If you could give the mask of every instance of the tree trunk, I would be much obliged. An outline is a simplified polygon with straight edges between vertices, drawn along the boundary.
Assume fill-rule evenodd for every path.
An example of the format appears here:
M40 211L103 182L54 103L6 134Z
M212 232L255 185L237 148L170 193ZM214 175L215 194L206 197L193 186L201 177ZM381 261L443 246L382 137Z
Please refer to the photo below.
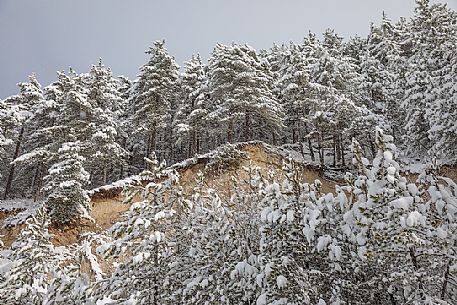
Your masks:
M341 156L342 166L345 167L346 165L345 159L344 144L343 137L344 136L340 135L340 141L339 141L341 152Z
M417 257L415 252L415 248L414 247L410 247L409 249L409 253L414 269L414 271L416 271L420 268L419 267L417 260ZM424 294L424 288L421 280L419 277L418 281L420 282L418 283L419 285L420 292L421 298Z
M315 159L314 152L312 145L312 143L309 131L308 132L308 128L305 124L305 128L304 132L305 132L308 144L308 147L311 159L314 163Z
M205 134L205 140L207 140L203 142L204 146L202 149L205 151L203 152L207 152L207 151L212 149L211 144L214 144L214 138L211 137L209 133L208 129L206 129Z
M318 141L319 159L321 168L323 169L325 164L324 155L323 141L322 137L322 133L321 130L318 134Z
M373 159L376 155L376 149L374 141L373 141L371 136L369 134L368 137L370 145L370 147L372 154Z
M34 194L34 201L35 203L38 199L41 193L41 191L43 180L43 170L45 166L43 163L42 166L39 167L38 180L35 196Z
M144 156L146 158L150 156L151 150L151 134L149 134L147 138L146 152Z
M30 194L33 195L36 193L36 187L38 180L40 171L41 163L40 161L36 167L35 172L35 173L33 177L31 187Z
M301 154L304 162L305 162L306 158L305 152L304 143L301 142L300 145Z
M450 271L450 260L449 260L446 266L445 274L444 275L444 279L442 287L440 296L442 300L444 300L446 295L447 287L449 279Z
M15 168L15 164L11 164L9 173L6 185L4 194L3 199L7 199L7 196L11 189L12 181L14 176ZM16 144L15 151L13 157L13 162L19 156L20 148L24 132L24 125L22 125L20 131Z
M245 141L250 141L251 139L252 134L251 133L251 126L250 117L249 113L246 113L245 116Z
M296 143L297 141L297 132L295 127L293 127L292 130L292 144Z
M130 160L128 159L122 159L119 166L119 176L118 180L121 180L123 178L124 174L124 165L128 165L129 163L131 164ZM122 136L121 140L122 146L122 148L126 149L126 146L127 138ZM123 162L125 161L126 163Z
M155 152L156 145L155 132L155 128L153 132L152 130L148 136L148 140L147 145L146 156L144 157L149 157L154 150ZM145 162L143 159L144 167L145 165L144 161Z
M121 161L119 165L119 176L118 180L121 180L123 178L124 174L124 163Z
M106 161L104 161L103 170L103 185L107 185L107 166Z
M196 153L199 154L201 149L200 144L200 137L202 136L201 133L197 135L196 133L195 145L196 149Z
M390 300L392 305L397 305L397 303L395 299L393 294L391 293L389 293Z
M166 154L164 157L170 165L171 164L176 161L176 147L174 139L174 135L172 125L170 122L170 126L166 129L168 129L165 135L165 142L168 147L169 145L169 149L166 150Z
M341 164L341 136L340 134L336 134L335 137L335 145L336 161Z
M153 299L153 303L151 303L155 305L158 304L157 296L158 288L157 289L158 284L157 271L159 268L159 259L158 246L160 246L156 244L156 245L154 248L154 262L153 281L153 293L152 291Z
M311 140L308 136L308 145L311 158L311 159L314 163L315 159L314 152Z
M189 143L189 147L188 158L190 158L196 153L197 149L197 144L196 133L194 129L193 131L192 129Z
M228 143L232 143L233 141L233 118L231 118L229 122L229 123L227 131L227 141Z

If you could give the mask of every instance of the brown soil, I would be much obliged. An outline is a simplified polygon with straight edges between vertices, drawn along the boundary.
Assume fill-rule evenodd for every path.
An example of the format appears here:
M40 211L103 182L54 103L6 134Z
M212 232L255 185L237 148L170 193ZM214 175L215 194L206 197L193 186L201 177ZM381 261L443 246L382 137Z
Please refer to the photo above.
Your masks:
M19 226L10 227L6 228L0 227L0 233L1 239L6 247L10 247L12 244L16 239L16 238L19 234L24 226L23 225L19 225Z
M453 165L455 166L444 166L440 169L439 174L442 176L450 178L456 183L457 183L457 165Z
M108 198L92 200L92 204L91 215L94 219L97 225L98 226L105 230L111 227L115 223L121 219L123 214L128 211L130 205L122 203L122 196L118 195L113 198Z
M84 220L68 226L58 228L51 226L49 230L54 237L53 240L53 244L57 246L64 246L80 242L81 234L88 232L101 232L109 228L117 221L121 220L122 215L129 209L129 205L122 203L122 200L119 196L112 199L100 199L92 201L91 217L95 220L95 223ZM11 213L8 213L0 212L0 237L6 247L10 247L24 226L22 225L13 227L3 228L1 227L5 219L15 214Z
M20 212L21 211L14 211L10 212L0 212L0 238L3 242L6 247L10 247L14 241L21 230L22 226L3 228L3 224L6 219Z
M228 169L220 173L216 172L205 172L205 166L208 160L198 160L197 164L194 164L178 170L181 176L181 182L185 196L191 196L196 185L197 172L202 171L205 176L205 185L204 189L211 188L215 189L221 195L222 199L228 199L233 194L234 186L231 178L234 177L239 181L238 189L245 190L248 184L244 182L249 180L247 172L242 167L255 166L261 167L261 174L267 176L269 172L273 177L279 181L285 178L281 172L283 157L271 151L267 146L260 144L242 144L237 148L247 153L247 158L238 165ZM108 229L115 223L123 219L123 215L128 211L130 205L122 203L122 197L121 193L122 189L118 188L98 192L92 196L90 216L95 220L95 224L84 220L70 226L57 228L51 227L50 231L54 236L53 243L59 246L68 245L80 242L81 234L88 232L102 232ZM296 163L296 165L299 170L299 179L303 182L313 183L318 178L322 183L321 191L325 193L328 192L334 192L335 186L335 182L328 180L321 176L317 168ZM0 235L4 235L2 239L7 247L11 245L23 226L18 226L12 228L0 229ZM0 213L0 226L6 217L11 216L11 213Z
M222 173L205 173L205 164L197 164L187 168L180 170L181 178L181 182L183 186L185 195L191 195L196 185L196 178L199 171L203 172L205 177L205 181L206 188L213 188L228 199L233 194L234 186L231 177L235 177L239 183L241 190L249 184L246 183L249 179L248 173L242 167L256 166L261 169L260 173L266 177L269 171L278 181L285 179L282 169L282 165L283 157L270 151L263 144L248 144L241 149L248 154L248 158L242 161L239 166L226 170ZM317 168L296 163L299 174L299 178L301 182L313 183L317 179L322 182L321 191L325 193L330 192L334 192L335 188L335 182L322 177Z
M10 216L10 213L2 212L0 212L0 224L2 224L4 220Z

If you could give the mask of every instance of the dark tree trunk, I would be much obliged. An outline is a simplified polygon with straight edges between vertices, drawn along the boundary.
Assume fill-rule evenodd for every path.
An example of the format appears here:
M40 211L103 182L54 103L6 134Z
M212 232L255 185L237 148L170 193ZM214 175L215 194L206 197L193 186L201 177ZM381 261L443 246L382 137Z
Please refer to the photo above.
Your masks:
M118 180L121 180L123 178L124 174L124 163L121 161L119 165L119 176Z
M41 193L41 191L43 180L43 170L45 167L45 166L43 163L42 166L39 167L38 180L35 196L34 194L34 201L35 203L38 199Z
M124 161L126 161L126 164L124 164L123 159L120 163L119 168L119 176L118 180L121 180L123 178L124 174L124 165L128 165L128 164L130 160L128 159ZM126 149L126 146L127 138L122 136L121 142L124 149Z
M325 163L324 156L325 158L324 154L323 139L322 133L321 130L318 134L318 143L319 157L320 165L323 170Z
M335 147L336 161L341 164L341 135L339 134L335 134L335 138L334 136L335 142Z
M106 161L104 161L103 168L103 185L106 185L107 183L107 166Z
M346 165L345 159L344 144L343 137L344 136L340 135L340 139L339 143L340 141L341 156L342 166L345 167Z
M376 155L376 150L374 142L372 139L373 138L369 135L368 137L370 145L370 147L372 154L373 159Z
M251 127L250 116L247 112L245 115L245 141L250 141L252 136L251 131Z
M449 260L446 266L445 274L444 275L444 279L442 287L440 296L442 300L444 300L446 295L447 287L449 279L450 271L450 262Z
M35 173L32 180L30 194L33 195L36 193L36 187L38 182L39 174L40 174L41 162L36 166Z
M9 174L8 176L4 194L3 199L6 199L9 192L10 192L13 179L15 170L15 164L11 164ZM24 125L22 125L20 131L16 144L15 151L13 157L13 161L19 156L20 148L24 132Z
M201 150L200 140L201 134L199 135L197 135L195 141L196 149L196 153L199 154Z
M311 159L314 163L315 159L314 152L311 139L308 136L308 145L311 158Z
M197 151L198 150L197 147L198 146L197 142L197 138L195 130L193 130L192 129L189 143L189 147L188 158L192 157Z
M150 132L150 133L148 136L147 144L147 148L145 157L149 157L150 156L152 152L156 150L156 137L155 128L154 131ZM145 167L145 162L143 158L143 163Z
M417 259L417 256L415 252L415 248L414 247L410 247L409 249L409 253L412 263L414 267L415 272L416 271L420 268L419 267ZM424 294L424 288L421 280L419 277L419 286L421 298Z
M293 127L292 130L292 144L296 143L298 141L297 136L297 131L295 127Z
M172 122L170 122L169 129L168 127L165 135L165 139L164 139L167 146L170 148L166 150L164 158L171 164L176 161L176 147L174 139L174 135L172 126Z
M307 126L305 126L305 132L307 136L306 136L308 144L308 147L311 159L314 163L315 159L314 152L310 135L309 131Z
M233 130L234 126L233 122L233 118L231 118L229 122L229 123L227 131L227 141L228 143L232 143L233 141Z

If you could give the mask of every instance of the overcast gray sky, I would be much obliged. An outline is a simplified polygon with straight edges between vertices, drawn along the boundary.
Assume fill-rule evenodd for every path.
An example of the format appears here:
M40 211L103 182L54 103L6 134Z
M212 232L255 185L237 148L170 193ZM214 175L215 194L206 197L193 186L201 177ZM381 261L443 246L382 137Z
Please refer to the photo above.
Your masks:
M227 43L236 42L249 44L257 49L270 47L273 42L301 41L309 30L320 34L327 28L333 28L344 37L367 34L372 21L379 22L383 9L394 22L401 16L411 17L415 5L414 0L180 0L130 0L0 0L0 99L17 92L16 83L27 80L28 74L35 72L43 86L56 79L56 70L67 70L70 65L78 72L84 72L101 57L106 65L111 67L115 75L125 75L131 78L137 77L138 69L147 59L144 52L154 40L165 39L167 48L180 65L198 51L206 60L216 42ZM457 9L457 0L444 0L452 9Z

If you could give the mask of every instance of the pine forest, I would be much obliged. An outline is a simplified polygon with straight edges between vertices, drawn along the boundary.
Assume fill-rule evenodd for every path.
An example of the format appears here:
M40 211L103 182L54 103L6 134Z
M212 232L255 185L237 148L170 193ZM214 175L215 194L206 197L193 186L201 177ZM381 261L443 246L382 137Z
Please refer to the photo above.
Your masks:
M54 82L45 85L32 73L26 82L18 84L18 93L0 101L0 305L121 305L148 304L363 305L453 305L457 304L457 12L443 4L417 0L411 17L393 21L384 13L380 24L372 24L367 37L340 38L336 28L317 34L308 32L300 43L274 44L268 49L257 50L246 44L216 44L207 60L196 53L180 68L164 40L154 41L146 52L148 60L139 68L135 79L115 75L101 58L86 71L58 71Z

